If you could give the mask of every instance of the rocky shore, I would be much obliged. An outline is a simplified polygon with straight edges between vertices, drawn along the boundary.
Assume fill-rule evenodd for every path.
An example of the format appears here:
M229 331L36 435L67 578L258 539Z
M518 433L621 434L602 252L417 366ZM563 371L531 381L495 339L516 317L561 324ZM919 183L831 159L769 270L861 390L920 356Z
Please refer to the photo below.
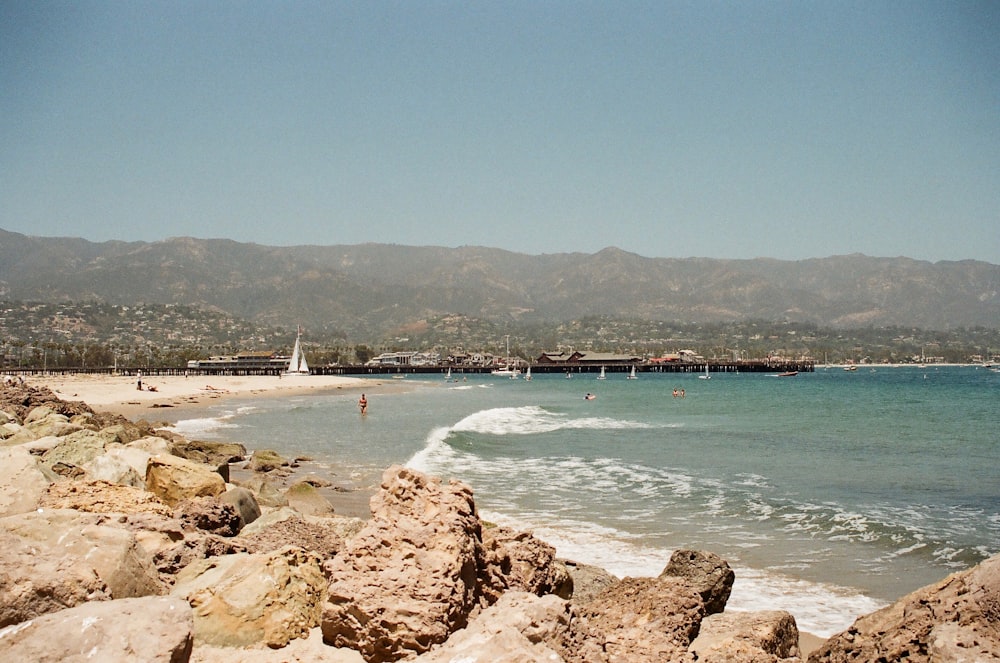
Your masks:
M483 661L593 663L661 661L775 662L780 661L1000 661L1000 556L950 576L856 622L849 629L803 652L794 616L785 612L732 612L725 609L735 575L727 563L708 551L677 550L658 578L622 578L557 557L555 549L531 535L481 521L471 489L460 481L438 479L398 466L388 468L366 508L337 509L333 484L272 452L258 451L250 458L242 445L191 441L155 425L93 410L87 403L62 400L46 388L18 385L0 391L0 648L5 660L41 661L286 662L374 662L406 660L434 663Z

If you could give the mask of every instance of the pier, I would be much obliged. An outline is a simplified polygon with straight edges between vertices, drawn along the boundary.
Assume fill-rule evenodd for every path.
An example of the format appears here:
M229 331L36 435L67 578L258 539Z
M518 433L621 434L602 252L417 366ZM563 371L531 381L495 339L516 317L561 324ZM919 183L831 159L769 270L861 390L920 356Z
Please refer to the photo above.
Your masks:
M629 373L634 365L637 373L703 373L707 364L709 373L760 373L815 372L815 362L811 360L771 360L758 360L691 362L595 364L586 362L530 365L533 375L599 373L603 367L607 374ZM178 367L118 366L77 368L73 367L46 368L38 367L5 368L1 374L10 376L51 375L136 375L140 370L143 376L186 376L191 377L207 375L279 375L284 371L271 367L254 366L210 367L194 368ZM443 373L450 369L456 375L489 375L495 367L453 365L449 364L429 365L368 366L358 365L310 366L310 374L353 376L432 375ZM519 369L524 372L526 365Z

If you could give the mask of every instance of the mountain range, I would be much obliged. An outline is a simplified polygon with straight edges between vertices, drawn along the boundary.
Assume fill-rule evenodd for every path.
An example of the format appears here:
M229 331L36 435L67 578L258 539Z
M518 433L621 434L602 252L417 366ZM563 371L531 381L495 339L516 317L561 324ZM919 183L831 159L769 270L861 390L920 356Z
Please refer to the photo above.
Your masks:
M756 320L806 322L833 328L896 326L943 330L967 327L1000 328L1000 266L976 260L929 262L902 257L886 258L854 254L796 261L768 259L649 258L611 247L593 254L559 253L532 255L476 246L452 248L377 244L275 247L220 239L173 238L155 242L92 242L78 238L41 238L0 230L0 300L51 302L98 301L113 304L178 303L220 312L263 325L302 326L362 338L377 338L430 318L458 314L499 322L553 323L595 316L696 323Z

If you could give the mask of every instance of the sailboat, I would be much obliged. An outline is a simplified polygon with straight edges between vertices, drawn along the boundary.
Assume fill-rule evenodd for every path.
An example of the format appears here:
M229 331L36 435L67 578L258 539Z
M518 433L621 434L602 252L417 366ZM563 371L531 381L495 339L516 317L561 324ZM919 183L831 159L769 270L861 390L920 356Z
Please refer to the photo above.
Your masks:
M709 367L707 363L706 362L705 367L704 374L698 376L700 380L701 379L707 380L712 378L709 374Z
M530 364L526 370L525 378L524 376L525 381L532 381L531 370Z
M301 329L299 328L291 357L285 375L309 375L310 371L304 353L301 348L300 340L301 334Z
M600 370L600 375L596 378L599 380L604 380L606 379L605 368L603 365Z
M511 368L509 345L509 335L506 335L506 348L507 346L506 362L503 369L496 369L492 371L492 375L501 376L506 376L512 379L517 379L520 371Z
M634 364L633 363L629 374L626 379L633 380L637 379L636 370L636 368Z

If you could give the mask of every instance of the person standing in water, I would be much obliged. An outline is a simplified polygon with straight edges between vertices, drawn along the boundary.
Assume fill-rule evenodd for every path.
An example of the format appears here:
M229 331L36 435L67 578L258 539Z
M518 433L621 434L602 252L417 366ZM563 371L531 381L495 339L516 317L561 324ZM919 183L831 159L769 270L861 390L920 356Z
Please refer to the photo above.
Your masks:
M358 403L360 409L361 415L365 415L367 411L368 402L364 393L362 393Z

